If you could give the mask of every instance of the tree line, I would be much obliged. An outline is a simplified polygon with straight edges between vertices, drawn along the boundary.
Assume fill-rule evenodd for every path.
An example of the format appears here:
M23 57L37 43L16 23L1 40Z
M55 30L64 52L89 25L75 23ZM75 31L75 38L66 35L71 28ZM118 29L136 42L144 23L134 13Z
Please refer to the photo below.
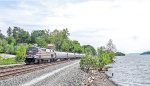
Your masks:
M50 43L55 45L56 50L61 51L77 53L83 53L87 55L81 59L80 64L81 68L86 69L94 68L98 68L100 69L107 64L112 62L115 55L116 49L114 43L113 45L111 38L108 42L106 46L102 46L96 49L91 45L82 45L76 40L72 40L69 38L70 34L67 28L60 30L55 29L51 33L50 30L34 30L30 33L22 28L18 27L9 27L7 31L7 36L3 35L0 29L0 53L15 54L16 56L16 58L12 59L9 61L5 61L7 63L10 62L8 63L20 62L24 62L26 54L26 49L34 44L38 44L39 47L47 48L48 46L46 45L50 44ZM7 59L2 59L4 63L4 60L7 60Z
M22 49L18 48L21 47L21 48L30 46L34 44L38 44L39 47L47 48L47 45L50 44L50 43L55 45L56 50L61 51L72 52L81 53L85 53L89 55L96 55L96 51L93 46L89 45L82 45L76 40L71 40L69 37L70 34L67 28L63 29L64 30L59 30L55 29L54 31L50 32L50 30L34 30L30 33L22 28L18 27L14 26L16 27L9 27L7 31L7 36L5 36L0 30L0 53L17 54Z

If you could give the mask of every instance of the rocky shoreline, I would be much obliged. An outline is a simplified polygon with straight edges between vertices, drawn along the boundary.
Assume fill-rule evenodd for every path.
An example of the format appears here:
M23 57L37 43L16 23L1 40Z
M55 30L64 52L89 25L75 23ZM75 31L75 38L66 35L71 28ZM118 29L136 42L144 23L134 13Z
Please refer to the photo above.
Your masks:
M90 70L87 74L87 76L83 83L84 83L85 86L119 86L116 84L111 80L109 79L112 77L107 76L105 73L105 71L100 71L100 72L96 70Z

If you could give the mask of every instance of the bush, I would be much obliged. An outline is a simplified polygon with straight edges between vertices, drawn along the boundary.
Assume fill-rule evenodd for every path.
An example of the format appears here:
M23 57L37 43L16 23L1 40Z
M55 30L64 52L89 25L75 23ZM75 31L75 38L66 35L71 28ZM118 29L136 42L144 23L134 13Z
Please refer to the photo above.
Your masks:
M99 62L104 64L105 65L111 62L111 58L109 54L110 53L104 52L106 53L102 53L102 54L98 56Z
M17 56L16 59L17 62L24 62L26 56L26 52L27 46L23 45L19 45L21 46L17 46L16 55Z
M0 53L3 53L4 48L1 46L0 47Z
M10 54L15 54L16 50L15 52L15 48L13 44L7 44L5 47L5 53Z
M5 48L8 43L7 42L5 39L0 39L0 53L5 53L6 52Z
M104 53L100 54L96 57L94 57L86 55L86 56L81 58L80 63L80 65L81 69L87 72L91 69L95 69L102 70L103 67L108 64L112 62L113 60L113 58L115 54L114 53L106 52L102 52Z
M91 69L95 68L93 69L97 68L97 59L94 57L93 57L86 55L86 56L81 58L80 63L80 65L81 69L87 72Z
M13 36L10 36L5 39L8 41L8 44L11 44L15 45L16 43L16 41Z

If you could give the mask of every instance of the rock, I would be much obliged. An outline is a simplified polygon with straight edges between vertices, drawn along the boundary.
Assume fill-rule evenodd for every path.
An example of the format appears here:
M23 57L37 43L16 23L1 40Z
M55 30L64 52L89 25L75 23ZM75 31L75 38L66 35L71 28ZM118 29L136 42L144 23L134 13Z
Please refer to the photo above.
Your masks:
M92 80L96 79L93 77L92 77L91 76Z

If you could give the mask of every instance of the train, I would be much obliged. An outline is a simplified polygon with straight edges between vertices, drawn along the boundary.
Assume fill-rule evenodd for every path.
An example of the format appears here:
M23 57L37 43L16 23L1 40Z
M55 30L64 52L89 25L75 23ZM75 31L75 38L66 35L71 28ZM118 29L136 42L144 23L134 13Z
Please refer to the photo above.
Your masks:
M26 55L25 62L27 64L38 64L48 62L52 62L60 60L77 59L79 59L84 56L84 54L74 53L68 52L64 52L56 51L53 49L43 48L32 46L30 47L28 47L26 51Z

